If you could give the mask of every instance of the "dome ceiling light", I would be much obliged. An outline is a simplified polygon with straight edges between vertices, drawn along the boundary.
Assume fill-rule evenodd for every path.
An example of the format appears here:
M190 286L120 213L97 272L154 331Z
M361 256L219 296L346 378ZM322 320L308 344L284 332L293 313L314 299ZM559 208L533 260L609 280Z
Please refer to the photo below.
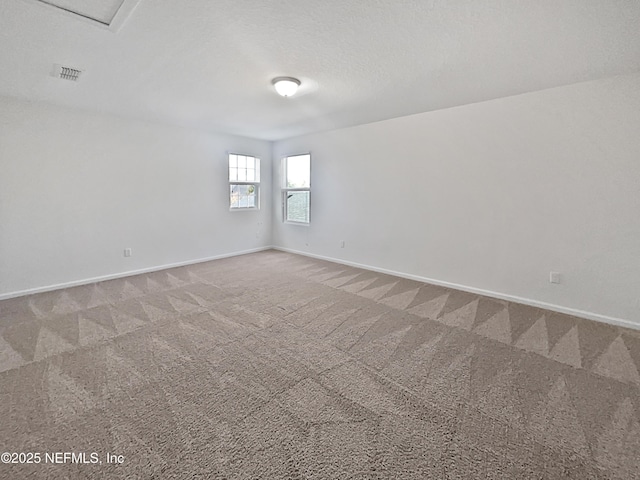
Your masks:
M297 79L292 77L278 77L273 79L272 83L274 86L277 93L284 97L291 97L296 93L301 82Z

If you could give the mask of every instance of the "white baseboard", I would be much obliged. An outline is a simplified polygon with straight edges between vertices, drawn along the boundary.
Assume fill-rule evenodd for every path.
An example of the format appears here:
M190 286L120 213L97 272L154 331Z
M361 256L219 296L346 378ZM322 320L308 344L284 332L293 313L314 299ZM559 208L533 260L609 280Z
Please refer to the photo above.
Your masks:
M272 249L346 265L417 281L490 297L539 308L574 316L622 327L640 330L640 324L628 320L548 303L540 301L464 285L439 280L358 263L326 256L314 254L273 245Z
M0 294L0 300L61 289L95 283L102 281L126 277L178 267L200 263L263 251L273 249L272 245L242 251L227 253L209 257L162 265L141 269L78 280L29 289Z

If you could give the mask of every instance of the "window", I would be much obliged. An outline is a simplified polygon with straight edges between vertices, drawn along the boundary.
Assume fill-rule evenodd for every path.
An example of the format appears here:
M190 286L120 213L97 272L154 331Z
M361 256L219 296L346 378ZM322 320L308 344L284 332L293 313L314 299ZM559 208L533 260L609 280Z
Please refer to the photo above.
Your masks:
M252 156L233 154L229 154L229 175L230 197L230 210L236 210L259 209L259 204L260 161L260 159Z
M283 217L285 222L301 224L309 224L310 218L310 164L311 158L310 154L304 154L300 155L285 157L284 162Z

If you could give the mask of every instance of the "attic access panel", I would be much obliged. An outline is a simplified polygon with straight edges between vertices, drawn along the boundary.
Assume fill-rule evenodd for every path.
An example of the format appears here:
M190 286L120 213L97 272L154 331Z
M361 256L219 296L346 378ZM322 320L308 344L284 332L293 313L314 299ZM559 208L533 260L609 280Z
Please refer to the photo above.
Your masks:
M34 0L40 3L94 22L107 27L114 27L115 22L121 24L124 19L133 9L140 0Z

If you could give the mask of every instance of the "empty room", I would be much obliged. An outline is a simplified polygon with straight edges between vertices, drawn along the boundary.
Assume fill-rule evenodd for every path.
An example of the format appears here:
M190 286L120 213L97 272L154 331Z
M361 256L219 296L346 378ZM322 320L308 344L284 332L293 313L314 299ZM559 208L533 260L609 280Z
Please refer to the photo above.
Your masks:
M640 480L640 2L633 0L478 1L392 0L0 0L0 479L389 479Z

